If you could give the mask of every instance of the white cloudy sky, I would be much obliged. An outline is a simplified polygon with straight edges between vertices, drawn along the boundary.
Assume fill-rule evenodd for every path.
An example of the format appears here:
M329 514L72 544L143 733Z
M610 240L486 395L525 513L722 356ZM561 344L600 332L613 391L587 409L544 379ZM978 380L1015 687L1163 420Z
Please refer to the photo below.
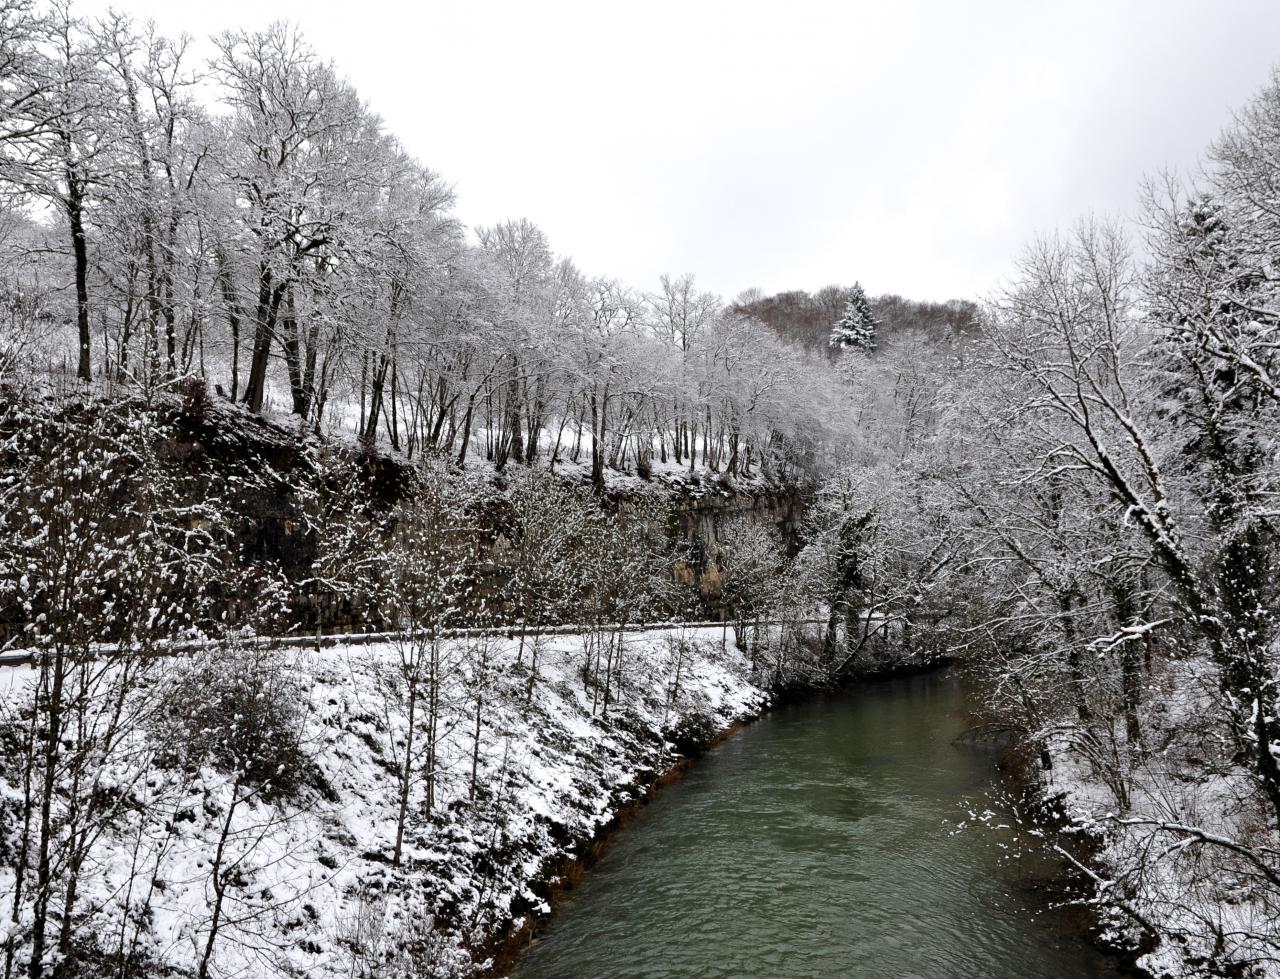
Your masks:
M751 285L772 291L860 279L870 292L938 299L981 294L997 283L1025 239L1086 212L1132 212L1140 178L1164 167L1191 168L1202 150L1280 59L1280 3L1275 0L935 0L603 3L338 0L119 0L114 4L169 31L203 36L226 27L259 27L278 17L296 21L322 55L332 58L413 152L456 185L459 216L471 225L527 215L584 268L648 288L662 271L694 271L703 286L730 295ZM92 13L107 3L85 0L77 8Z

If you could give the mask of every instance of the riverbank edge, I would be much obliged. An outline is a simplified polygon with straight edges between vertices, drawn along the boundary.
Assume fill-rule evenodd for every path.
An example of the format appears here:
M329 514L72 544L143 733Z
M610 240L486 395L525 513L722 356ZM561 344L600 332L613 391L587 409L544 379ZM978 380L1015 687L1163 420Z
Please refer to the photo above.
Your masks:
M659 798L665 788L680 781L708 752L779 707L841 692L863 685L941 671L956 665L960 661L951 655L925 661L886 663L855 672L833 685L793 684L767 691L767 697L752 714L736 719L707 738L690 743L680 757L645 782L633 785L634 798L623 805L581 845L582 854L562 856L544 869L530 886L548 905L550 911L530 915L518 926L511 925L485 943L470 950L476 960L490 963L481 975L488 979L499 979L510 974L536 938L538 931L554 917L558 908L571 899L572 893L638 813Z
M1097 871L1104 869L1096 856L1099 848L1095 839L1086 836L1087 848L1080 852L1081 834L1064 832L1071 822L1061 807L1061 797L1048 794L1038 771L1038 753L1025 735L1020 735L1001 752L997 766L1001 785L1019 804L1021 811L1029 813L1029 821L1036 831L1061 845L1071 844L1073 856L1083 865ZM1107 939L1104 933L1106 928L1098 907L1079 898L1084 889L1092 890L1092 882L1085 873L1062 858L1056 857L1058 873L1048 881L1048 896L1061 907L1070 908L1079 913L1078 928L1087 942L1116 964L1124 979L1159 979L1154 974L1139 965L1139 960L1151 949L1146 947L1128 947Z
M550 910L537 914L528 914L518 927L513 924L480 947L470 950L477 961L488 961L489 965L481 975L489 979L508 976L530 946L539 931L571 896L586 874L600 859L637 814L660 796L664 788L679 781L712 749L759 719L782 702L771 695L754 713L735 720L709 737L690 744L685 753L647 780L632 786L634 797L620 807L581 845L580 855L565 855L545 866L529 887L544 900Z

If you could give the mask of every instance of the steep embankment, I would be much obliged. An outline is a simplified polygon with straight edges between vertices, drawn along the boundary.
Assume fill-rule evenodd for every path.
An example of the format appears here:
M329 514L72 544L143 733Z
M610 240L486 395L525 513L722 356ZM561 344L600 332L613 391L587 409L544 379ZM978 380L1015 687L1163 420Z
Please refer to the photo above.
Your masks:
M1082 872L1091 879L1104 941L1136 952L1138 966L1159 979L1192 979L1203 975L1280 977L1280 965L1275 956L1280 927L1272 889L1275 871L1265 860L1275 852L1267 848L1269 830L1256 805L1256 788L1214 706L1218 668L1205 659L1159 660L1151 671L1142 720L1143 752L1126 765L1120 733L1113 730L1109 743L1083 725L1064 722L1048 741L1052 767L1045 775L1044 796L1055 812L1065 816L1069 840L1063 848L1077 852Z
M101 789L119 799L104 818L83 870L75 939L83 959L105 964L127 960L143 974L195 975L207 956L216 975L459 976L482 972L503 938L545 911L557 868L586 852L591 841L665 769L730 726L759 712L766 700L734 646L722 650L720 631L630 635L620 647L597 646L600 637L564 637L527 643L481 638L429 647L393 644L268 652L227 649L198 658L154 661L129 694L141 720L105 767ZM7 715L27 699L36 671L14 668L0 675ZM614 657L615 673L609 690L583 679L594 656ZM221 725L216 744L242 744L233 764L206 736ZM12 811L22 788L6 773L2 793ZM7 870L0 884L0 901L11 907L14 875ZM6 817L6 838L18 833L18 820Z
M19 436L38 417L67 445L107 440L140 424L156 431L152 472L132 474L137 480L185 488L185 503L217 509L219 542L226 563L237 568L220 587L218 623L277 634L288 631L363 632L389 628L377 611L334 592L307 586L324 545L326 514L361 509L374 521L384 517L414 492L414 476L424 459L366 450L347 439L318 437L290 422L265 418L194 387L185 395L159 394L149 398L35 397L10 404L0 414L0 477L22 483L22 474L48 460L49 444ZM484 608L469 609L474 617L505 622L516 617L502 606L502 592L512 573L503 548L518 531L519 517L511 512L512 494L530 480L550 480L579 490L602 512L616 512L649 505L667 521L666 531L688 544L678 572L689 590L676 605L702 619L718 615L721 579L717 562L718 537L729 523L744 522L772 529L788 547L795 545L810 494L801 486L756 475L749 478L660 464L644 474L606 469L603 491L594 490L588 466L564 458L553 465L544 456L529 465L510 464L500 471L481 458L458 470L446 460L429 460L452 479L466 484L482 542L476 566L485 569L472 594ZM24 625L23 612L0 591L0 642L19 635ZM266 622L257 614L267 605L279 608Z

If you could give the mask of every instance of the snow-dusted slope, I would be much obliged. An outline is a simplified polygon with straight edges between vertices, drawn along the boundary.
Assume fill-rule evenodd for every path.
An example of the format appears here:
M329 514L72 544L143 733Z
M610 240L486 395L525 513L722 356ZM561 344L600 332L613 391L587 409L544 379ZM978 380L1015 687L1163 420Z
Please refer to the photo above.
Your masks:
M1060 803L1072 830L1096 841L1098 851L1088 871L1097 876L1094 902L1113 940L1138 942L1145 951L1137 964L1159 979L1185 979L1209 975L1245 975L1259 979L1280 977L1280 963L1274 956L1280 944L1280 922L1270 888L1257 885L1272 870L1273 837L1259 808L1255 787L1212 703L1219 691L1215 666L1203 658L1168 661L1154 670L1142 719L1145 751L1127 767L1119 764L1125 737L1117 722L1109 743L1068 724L1049 741L1054 766L1048 774L1046 796Z
M718 630L628 634L606 715L603 694L584 683L585 639L570 636L540 641L536 680L530 672L531 643L489 640L486 650L455 641L443 648L433 805L426 807L426 756L414 749L419 773L410 788L401 866L392 865L400 797L397 765L405 750L407 710L395 687L402 651L393 643L281 652L303 708L305 770L291 793L245 796L225 771L121 762L103 782L133 798L93 848L81 895L80 943L105 956L132 955L147 974L196 974L209 946L217 878L226 881L207 973L212 976L306 975L310 977L465 975L475 971L470 951L492 949L497 939L546 909L547 875L586 844L678 754L673 738L690 747L763 708L765 696L750 680L747 662ZM29 696L34 670L13 668L0 676L10 709ZM133 748L150 760L157 728L133 732ZM12 873L0 886L2 907L12 906ZM482 655L487 657L488 683L476 683ZM425 705L419 704L416 725L421 746ZM3 786L11 801L20 787Z

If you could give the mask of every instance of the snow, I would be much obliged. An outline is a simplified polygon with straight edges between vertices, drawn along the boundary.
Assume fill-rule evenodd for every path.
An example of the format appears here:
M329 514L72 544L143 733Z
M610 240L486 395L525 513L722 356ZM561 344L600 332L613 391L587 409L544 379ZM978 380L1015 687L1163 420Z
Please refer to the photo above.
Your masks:
M1217 688L1215 667L1203 657L1166 662L1153 680L1142 717L1147 753L1128 777L1129 807L1123 808L1097 766L1087 761L1069 727L1050 739L1053 767L1047 775L1046 795L1060 802L1074 829L1101 844L1091 870L1099 887L1098 907L1108 925L1106 936L1123 944L1141 937L1137 916L1160 932L1154 948L1140 957L1139 966L1159 979L1185 979L1237 969L1246 961L1255 971L1238 973L1261 979L1280 978L1280 922L1266 902L1266 889L1250 885L1250 868L1219 845L1239 841L1258 848L1266 845L1265 819L1259 817L1253 783L1222 732L1214 730L1209 719L1221 715L1210 703Z
M234 779L206 764L191 772L151 764L131 789L134 803L94 847L84 885L82 932L108 948L122 947L134 934L152 969L195 973L207 940L214 894L211 870L223 823L230 827L223 868L239 863L227 892L211 976L305 974L314 979L360 975L468 975L476 969L467 949L485 948L528 917L547 913L547 880L563 858L582 854L586 844L676 756L670 740L682 723L695 721L717 731L758 713L767 701L744 658L718 628L660 630L627 636L624 676L606 715L583 683L582 637L560 636L538 640L538 677L528 700L530 639L517 663L517 642L488 639L498 678L486 695L476 802L469 801L474 704L466 681L475 639L450 640L442 658L460 665L444 683L436 805L427 815L422 783L415 786L405 833L403 866L391 865L399 797L393 754L407 733L407 719L391 708L379 679L401 663L396 643L279 651L304 694L305 750L314 773L289 797L255 796L237 806L228 821ZM29 695L35 672L27 667L0 671L0 702L12 710ZM687 643L677 696L670 699L677 643ZM0 877L0 902L11 907L13 880ZM130 775L123 764L104 780L124 788ZM0 779L0 790L10 795L20 788ZM135 749L155 734L137 731Z

